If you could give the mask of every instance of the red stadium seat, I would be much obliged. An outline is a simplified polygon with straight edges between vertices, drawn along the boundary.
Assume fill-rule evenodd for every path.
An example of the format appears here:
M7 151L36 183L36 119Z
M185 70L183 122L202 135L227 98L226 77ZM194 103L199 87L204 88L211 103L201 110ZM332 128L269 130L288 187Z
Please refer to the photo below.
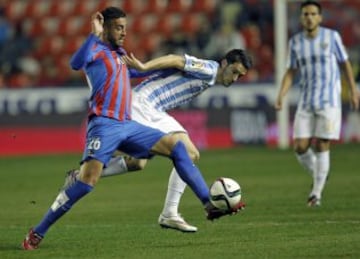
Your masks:
M20 0L11 0L13 1L9 1L9 3L5 5L5 13L7 18L11 21L16 21L23 18L24 16L25 10L27 6L28 2L27 2Z
M131 14L138 14L142 13L143 9L144 11L146 6L143 2L145 1L141 0L133 0L129 1L124 1L122 6L118 6L120 5L118 4L113 5L122 8L126 13L130 15Z
M159 14L165 12L168 6L168 0L148 0L147 3L146 7L143 11L144 13L148 13Z
M181 30L185 33L188 34L192 34L196 33L199 29L201 23L206 22L208 22L205 16L201 13L188 13L188 14L182 16Z
M103 9L102 5L101 7L102 2L106 4L103 5L107 5L105 1L92 0L88 0L86 1L76 1L76 3L74 7L72 15L85 16L89 16L97 11L99 11ZM100 7L102 9L97 9Z
M50 7L51 1L45 0L32 0L31 2L30 0L25 9L24 15L27 17L34 18L40 18L45 16L48 14Z
M142 39L141 39L139 44L139 48L143 49L147 55L148 55L154 52L160 45L163 39L163 36L159 34L149 33L148 34L142 35ZM135 53L136 55L136 52Z
M144 15L137 17L133 22L131 26L131 32L134 33L144 33L146 32L153 31L157 23L157 16L153 14L144 14Z
M178 13L184 13L188 11L191 7L193 2L192 0L171 0L168 5L167 12Z
M62 37L58 36L47 36L39 39L39 42L36 48L36 56L40 59L46 56L54 56L58 55L64 51L64 40Z
M43 35L45 30L43 20L41 19L27 18L29 19L25 19L24 18L22 27L24 32L25 33L31 37L35 37Z
M109 6L108 1L106 0L100 0L96 1L98 2L96 7L95 9L96 11L100 11L104 9ZM117 6L120 8L122 8L122 4L120 7L119 2ZM83 2L85 4L87 3L84 1L80 1Z
M155 28L157 32L165 36L166 37L170 36L172 32L176 30L180 27L181 23L181 18L182 18L181 14L173 14L165 13L167 14L162 14L159 18L157 22L157 24Z
M81 36L75 36L66 38L62 51L63 54L67 54L71 55L75 53L78 50L85 40L85 36L79 35Z
M197 12L201 12L209 14L213 12L215 9L217 2L217 0L198 0L194 1L194 4L192 8L192 11Z
M51 16L67 16L74 12L73 11L75 6L75 1L71 0L60 0L58 1L48 1L52 3L51 4L50 8L49 13Z
M58 33L61 35L75 35L82 34L82 29L84 25L84 18L81 16L71 16L64 19L62 19L59 25Z
M23 29L25 34L33 37L44 36L49 35L58 34L59 20L57 17L42 17L44 18L39 18L35 19L31 18L23 20L22 23Z

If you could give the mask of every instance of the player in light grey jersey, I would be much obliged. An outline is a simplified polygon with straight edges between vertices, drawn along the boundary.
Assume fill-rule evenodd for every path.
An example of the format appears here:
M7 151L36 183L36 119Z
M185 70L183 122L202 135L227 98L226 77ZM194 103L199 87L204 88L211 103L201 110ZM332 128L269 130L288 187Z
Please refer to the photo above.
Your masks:
M216 84L220 84L227 87L246 74L252 65L251 59L242 49L235 49L228 52L220 62L209 60L199 59L189 55L169 55L160 57L145 63L140 62L132 55L125 58L124 60L128 65L133 67L140 71L146 71L157 70L154 73L134 88L132 92L132 119L150 127L157 128L166 133L172 133L176 140L181 140L185 145L189 154L193 161L198 160L200 156L199 151L192 142L183 126L165 111L179 106L190 101L197 96L210 87ZM197 228L189 224L182 218L178 212L178 208L180 200L186 186L185 182L179 177L175 169L173 167L169 180L167 193L163 210L159 218L159 223L162 227L169 228L186 232L196 232ZM107 168L103 170L101 177L120 174L131 171L136 171L141 170L145 167L147 160L140 160L123 155L116 154L111 160ZM77 177L77 170L72 170L69 173L64 186L71 184Z
M348 55L338 32L318 25L322 22L321 5L315 1L306 1L301 4L301 20L303 31L293 36L289 41L289 53L287 63L287 70L283 78L275 105L275 109L281 109L284 95L285 96L292 84L295 74L299 72L301 92L294 122L294 148L298 160L313 177L313 186L308 198L308 206L319 206L321 197L327 179L330 167L330 139L339 140L341 124L341 77L340 72L342 72L350 89L350 99L353 109L359 109L359 94L355 84L351 65L348 59ZM315 141L315 154L311 146L313 137Z

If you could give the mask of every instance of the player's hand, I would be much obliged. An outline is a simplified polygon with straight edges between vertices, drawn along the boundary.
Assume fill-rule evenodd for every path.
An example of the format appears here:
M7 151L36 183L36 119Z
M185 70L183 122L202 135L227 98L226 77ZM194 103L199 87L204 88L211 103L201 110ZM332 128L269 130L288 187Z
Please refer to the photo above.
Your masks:
M104 18L102 14L100 12L96 12L96 13L92 15L91 23L92 31L93 34L99 37L102 35L103 31Z
M132 68L134 68L139 71L145 71L146 69L145 65L132 54L134 53L130 53L130 57L129 55L122 56L122 61L128 66Z
M351 107L355 110L359 110L360 94L359 90L358 92L357 90L355 93L351 95Z
M276 110L281 110L282 108L282 98L278 97L275 102L274 107Z

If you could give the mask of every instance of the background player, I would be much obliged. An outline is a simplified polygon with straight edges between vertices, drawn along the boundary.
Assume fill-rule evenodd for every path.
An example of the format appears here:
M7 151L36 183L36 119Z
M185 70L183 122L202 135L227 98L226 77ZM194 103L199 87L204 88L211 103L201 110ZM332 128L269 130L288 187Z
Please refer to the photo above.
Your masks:
M339 66L350 89L350 101L354 109L359 109L359 96L356 88L350 63L339 33L331 29L319 26L322 20L322 7L317 1L306 1L301 4L301 23L303 27L303 31L293 36L289 41L289 53L286 72L282 80L281 87L275 105L275 109L281 109L284 97L293 83L295 75L299 71L300 79L301 93L295 116L294 127L294 147L297 159L311 174L313 178L313 186L308 198L308 206L319 206L330 167L330 139L339 139L341 123L341 80ZM312 138L316 139L314 153L311 147Z

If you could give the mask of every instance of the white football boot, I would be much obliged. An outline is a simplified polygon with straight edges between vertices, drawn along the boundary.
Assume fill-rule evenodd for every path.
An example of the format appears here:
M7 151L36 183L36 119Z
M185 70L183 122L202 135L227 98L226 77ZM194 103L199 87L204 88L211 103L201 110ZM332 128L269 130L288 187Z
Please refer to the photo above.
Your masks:
M191 225L186 222L180 215L167 217L162 214L159 217L158 221L159 225L163 228L168 228L184 232L192 233L197 232L197 227Z

